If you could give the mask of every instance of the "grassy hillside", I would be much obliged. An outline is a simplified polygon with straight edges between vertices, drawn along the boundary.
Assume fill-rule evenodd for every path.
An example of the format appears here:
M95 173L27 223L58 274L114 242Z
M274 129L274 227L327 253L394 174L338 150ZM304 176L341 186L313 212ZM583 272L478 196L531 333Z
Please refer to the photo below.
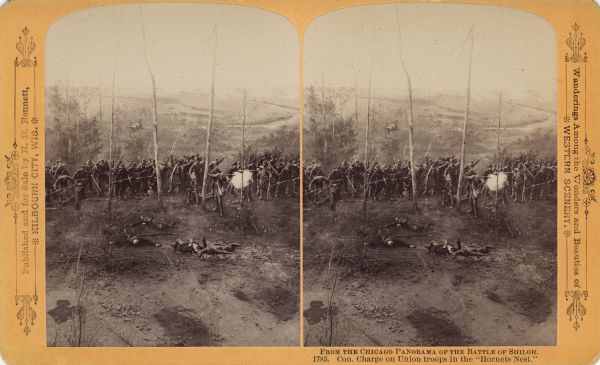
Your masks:
M159 96L157 101L158 117L159 155L164 156L171 153L175 155L195 153L204 153L210 105L210 97L206 94L192 94L182 93L178 95ZM119 155L123 158L146 158L152 155L153 128L151 111L153 106L153 100L150 96L130 95L118 95L116 102L114 146L121 151ZM282 127L299 128L299 108L296 100L281 98L262 98L248 97L246 105L245 138L247 147L264 148L259 140ZM241 150L243 117L243 97L216 96L214 107L212 150L213 156L225 156L230 159ZM78 118L99 118L98 102L99 98L97 90L71 90L70 103L71 107L70 124L74 124ZM54 147L59 137L56 131L57 119L66 124L66 108L52 107L52 98L48 98L46 113L47 128L46 132L48 157L54 159L58 157L58 152ZM107 158L111 119L111 97L105 94L102 99L102 118L100 128L102 146L100 157ZM81 111L80 115L72 111L76 109ZM54 103L64 102L55 98Z
M459 155L464 120L465 96L436 95L428 97L416 97L413 101L413 114L415 157L421 160L429 149L429 155ZM553 105L537 100L510 100L506 99L502 102L500 137L501 148L505 148L512 153L526 152L531 148L550 156L555 155L556 151L555 143L548 143L548 138L556 138L556 113ZM378 160L383 161L408 158L408 99L387 97L375 95L371 102L370 135ZM467 160L482 157L483 163L495 159L498 134L498 100L472 97L470 107L470 120L467 137ZM335 104L337 114L346 117L354 116L355 112L354 90L330 88L326 90L327 99ZM366 132L367 104L366 92L359 90L357 134L356 139L359 147L356 156L348 156L347 158L364 158L364 141ZM304 117L304 127L307 134L311 117L321 123L323 117L319 114L312 116L307 113ZM388 133L385 128L392 125L395 119L399 129ZM305 138L305 151L310 150L313 139ZM395 151L387 151L383 148L384 144L395 146Z

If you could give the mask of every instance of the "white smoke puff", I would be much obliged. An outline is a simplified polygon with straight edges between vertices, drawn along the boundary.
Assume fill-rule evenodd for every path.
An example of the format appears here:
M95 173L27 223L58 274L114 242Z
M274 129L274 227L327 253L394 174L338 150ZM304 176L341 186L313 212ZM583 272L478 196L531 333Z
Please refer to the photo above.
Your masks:
M242 187L246 187L250 185L253 177L252 172L248 170L243 170L243 172L234 172L230 181L231 184L237 189L241 189Z
M508 177L506 173L502 172L501 172L497 175L496 173L490 174L489 174L485 183L485 184L488 188L491 191L495 191L503 189L506 186Z

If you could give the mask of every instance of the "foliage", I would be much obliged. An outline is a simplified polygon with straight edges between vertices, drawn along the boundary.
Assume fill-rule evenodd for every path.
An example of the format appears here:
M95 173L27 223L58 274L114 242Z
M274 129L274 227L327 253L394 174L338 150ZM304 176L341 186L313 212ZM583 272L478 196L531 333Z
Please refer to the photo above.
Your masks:
M89 117L82 109L82 107L75 97L70 96L68 105L69 113L69 118L67 118L67 103L65 93L61 93L60 88L56 85L49 89L47 97L47 104L49 115L55 116L49 129L49 133L46 145L47 150L46 153L50 159L62 159L69 166L79 166L89 159L96 159L100 153L103 147L100 122L98 116Z
M308 120L308 129L304 134L306 139L304 155L315 159L327 167L337 163L355 154L357 150L356 135L356 122L353 116L344 117L341 113L341 109L342 105L338 108L331 97L326 97L324 101L318 94L314 85L307 89L305 95L304 114ZM345 104L346 99L342 99L342 104Z
M257 150L263 149L270 150L279 154L285 154L289 156L294 156L299 155L300 151L299 138L299 129L294 126L282 126L277 129L262 137L252 144L253 148Z
M540 158L551 159L556 156L556 147L555 143L549 143L549 141L556 141L556 135L553 131L539 129L533 133L523 135L509 145L508 149L514 153L523 153L529 156L533 160ZM544 151L544 153L540 155L538 151Z

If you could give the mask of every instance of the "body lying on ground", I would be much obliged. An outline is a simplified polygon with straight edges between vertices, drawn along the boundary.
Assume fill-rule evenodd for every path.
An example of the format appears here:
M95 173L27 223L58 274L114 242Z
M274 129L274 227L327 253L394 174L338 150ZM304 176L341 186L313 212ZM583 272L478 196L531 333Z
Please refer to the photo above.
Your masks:
M172 245L174 252L181 253L186 253L195 254L199 257L201 257L205 254L210 255L225 254L225 255L233 253L236 247L239 247L239 244L235 243L228 243L218 242L213 244L206 241L205 237L203 237L201 242L195 241L192 239L182 240L184 239L176 239Z
M488 245L474 244L467 246L462 246L460 239L457 239L457 245L456 249L451 255L453 259L457 256L469 257L470 256L484 256L489 255L494 248L494 246Z
M431 241L426 247L429 253L444 255L449 255L453 258L456 258L458 256L468 257L473 256L484 256L489 255L494 248L494 246L488 245L476 244L472 244L467 246L463 246L460 240L461 239L457 239L456 246L454 246L447 241L449 240L444 240L440 242Z
M428 253L433 254L447 255L451 255L455 250L455 248L450 244L449 244L447 240L444 240L441 242L430 241L429 243L426 247L428 251Z
M162 230L166 228L171 228L175 226L175 222L167 222L166 220L150 216L141 216L139 220L130 225L132 227L139 225L147 225L151 226L160 230Z
M431 229L431 223L423 224L415 221L405 217L396 217L393 222L385 227L392 227L394 226L399 227L415 232L421 232L425 230Z

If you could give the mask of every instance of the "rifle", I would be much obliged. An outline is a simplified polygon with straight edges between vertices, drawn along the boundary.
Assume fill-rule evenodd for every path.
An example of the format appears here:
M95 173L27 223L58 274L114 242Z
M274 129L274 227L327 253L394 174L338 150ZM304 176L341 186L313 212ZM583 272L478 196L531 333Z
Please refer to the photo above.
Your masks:
M91 176L92 180L98 189L98 193L100 193L101 190L99 185L95 178L94 177L92 173L90 173L90 178Z

